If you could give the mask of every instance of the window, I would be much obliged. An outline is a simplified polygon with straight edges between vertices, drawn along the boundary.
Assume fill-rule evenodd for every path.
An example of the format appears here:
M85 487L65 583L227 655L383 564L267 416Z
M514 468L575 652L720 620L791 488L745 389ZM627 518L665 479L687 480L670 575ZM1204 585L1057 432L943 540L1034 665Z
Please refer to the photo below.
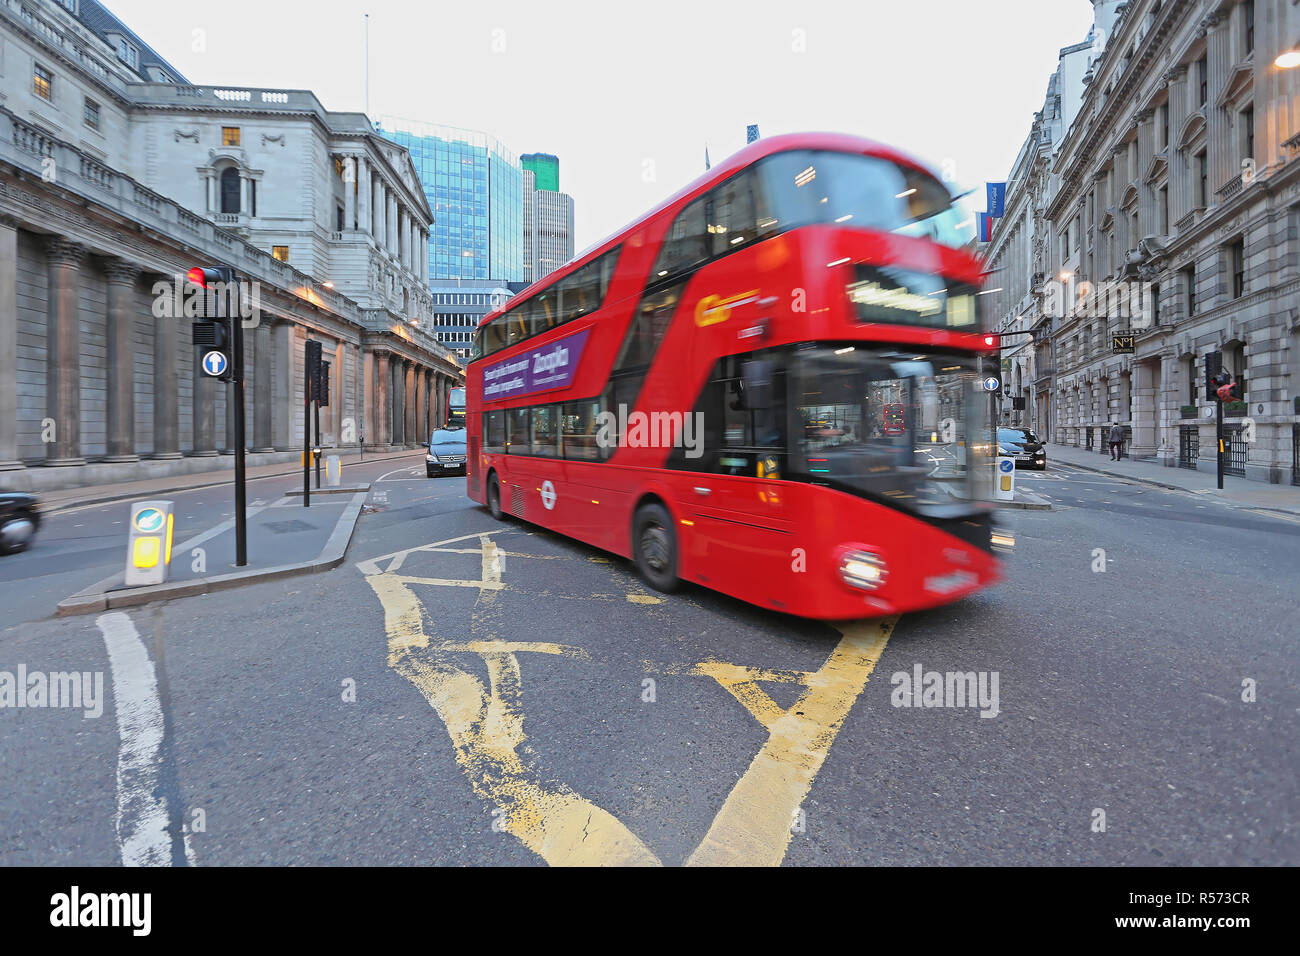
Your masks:
M1243 159L1253 159L1255 152L1255 121L1253 105L1241 111L1241 120Z
M1068 223L1061 236L1062 249L1061 254L1062 262L1070 257L1070 231L1071 225Z
M1240 298L1244 293L1244 240L1238 239L1229 245L1229 263L1232 285L1232 295L1233 299Z
M84 102L83 113L83 120L85 125L91 129L95 130L99 130L100 126L100 105L87 97Z
M275 245L272 249L272 254L273 258L279 261L285 262L289 262L289 246L285 245Z
M238 169L234 167L227 167L220 173L220 212L224 214L238 214L241 210L241 180Z
M498 410L483 413L483 440L482 451L490 453L504 453L506 446L506 436L505 411Z
M119 37L117 41L117 57L133 69L138 69L139 63L139 51L135 46L129 43L126 39Z
M1208 206L1208 169L1207 152L1203 150L1195 156L1196 182L1196 205L1202 209Z
M1208 99L1208 59L1204 55L1196 64L1198 87L1198 106L1202 107L1206 106Z
M1166 103L1158 107L1160 138L1159 149L1164 149L1168 147L1169 143L1169 105Z
M1160 212L1160 231L1161 235L1167 235L1170 229L1169 216L1169 193L1167 185L1160 188L1159 196L1160 204L1159 208Z
M230 147L239 147L241 144L241 127L222 126L222 145Z
M563 404L561 412L561 438L562 442L561 455L566 459L589 460L597 460L601 458L601 450L597 443L597 429L596 420L600 410L600 402L592 400Z
M559 457L559 437L558 422L560 407L553 404L533 408L531 418L532 431L531 444L531 455L545 457Z
M1195 315L1196 309L1196 274L1194 265L1189 265L1182 270L1184 289L1187 302L1187 316Z
M253 218L257 216L257 180L249 179L250 208L250 214Z
M336 231L341 232L345 229L345 208L341 205L336 205Z
M1254 48L1255 36L1255 5L1254 0L1245 0L1242 6L1243 10L1244 40L1244 55L1250 55Z
M33 73L33 92L38 96L48 101L52 101L53 97L52 87L53 83L53 75L49 69L36 63Z
M506 418L507 432L506 450L513 454L530 454L531 442L529 409L525 407L506 410L505 414Z

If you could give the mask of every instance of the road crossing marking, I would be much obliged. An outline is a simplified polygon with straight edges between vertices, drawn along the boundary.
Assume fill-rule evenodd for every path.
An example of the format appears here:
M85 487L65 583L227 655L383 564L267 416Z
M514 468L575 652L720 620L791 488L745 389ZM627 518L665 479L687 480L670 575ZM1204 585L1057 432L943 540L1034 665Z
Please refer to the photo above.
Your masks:
M173 849L168 802L160 792L158 774L164 735L164 725L154 665L130 617L124 612L109 612L95 619L103 636L109 659L120 745L117 773L117 811L115 820L122 861L125 866L164 866L172 864ZM188 834L182 834L185 857L193 864L194 856Z
M547 783L533 749L526 745L519 653L536 653L591 661L585 648L551 642L480 640L451 642L433 639L425 629L425 610L410 584L480 588L479 601L492 604L503 589L501 549L493 539L495 531L456 537L356 563L384 607L389 666L413 683L444 723L456 756L475 793L502 811L501 826L551 865L662 865L656 854L615 816L562 784ZM818 671L773 670L712 660L691 664L642 663L647 673L706 676L728 691L768 732L768 739L725 801L686 865L780 865L792 839L792 822L820 770L847 715L863 691L898 619L894 618L838 625L842 638ZM476 582L398 574L408 557L416 553L471 553L474 549L445 547L472 538L480 540L482 578ZM783 710L757 683L761 681L802 683L805 690L791 707ZM477 654L486 664L488 682L457 666L448 654ZM626 594L633 599L653 596Z

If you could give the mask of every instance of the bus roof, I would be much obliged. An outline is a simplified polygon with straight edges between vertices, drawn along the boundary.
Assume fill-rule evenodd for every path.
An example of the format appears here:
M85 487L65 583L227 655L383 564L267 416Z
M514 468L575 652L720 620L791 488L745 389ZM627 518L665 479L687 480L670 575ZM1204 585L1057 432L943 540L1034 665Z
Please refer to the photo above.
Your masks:
M769 155L799 149L805 149L852 153L876 156L933 175L921 162L891 147L862 137L828 132L810 132L778 135L759 140L743 148L717 164L683 188L613 234L588 248L565 264L514 295L502 306L487 313L479 323L480 328L507 311L515 304L548 287L620 243L631 233L670 208L705 192L738 171Z

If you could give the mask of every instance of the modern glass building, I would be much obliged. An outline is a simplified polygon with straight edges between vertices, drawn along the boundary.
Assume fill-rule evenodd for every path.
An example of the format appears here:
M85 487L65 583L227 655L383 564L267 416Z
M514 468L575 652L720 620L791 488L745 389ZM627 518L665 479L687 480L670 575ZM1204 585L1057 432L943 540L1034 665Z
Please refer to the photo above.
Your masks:
M507 282L523 280L523 179L520 158L493 137L484 133L388 117L376 125L378 133L409 150L434 216L429 245L430 284L449 279L488 280Z
M552 154L538 153L530 153L520 156L523 169L532 171L536 179L536 189L559 192L559 159Z

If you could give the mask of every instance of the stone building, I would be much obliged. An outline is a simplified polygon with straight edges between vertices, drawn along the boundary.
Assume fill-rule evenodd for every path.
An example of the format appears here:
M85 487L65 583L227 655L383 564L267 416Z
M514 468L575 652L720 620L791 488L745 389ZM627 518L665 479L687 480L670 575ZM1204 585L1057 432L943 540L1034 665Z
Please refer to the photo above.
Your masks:
M1205 356L1217 351L1244 387L1244 404L1227 407L1229 472L1257 480L1300 483L1300 72L1274 62L1300 38L1300 7L1292 0L1096 0L1097 22L1079 110L1053 151L1042 205L1044 264L1030 272L1042 315L1036 350L1051 370L1046 428L1053 441L1105 451L1100 431L1114 421L1130 427L1132 455L1187 468L1215 468L1213 404L1205 389ZM1133 354L1114 354L1111 336L1132 331Z
M424 327L433 317L427 266L431 214L407 152L376 134L363 114L329 112L309 92L194 87L103 8L89 0L0 0L0 485L7 488L52 488L219 468L231 446L227 387L197 372L182 275L193 264L232 265L252 292L255 308L244 326L249 464L295 459L302 444L302 363L306 339L320 339L331 368L331 403L320 416L327 446L417 447L446 413L448 390L464 381L458 361Z

